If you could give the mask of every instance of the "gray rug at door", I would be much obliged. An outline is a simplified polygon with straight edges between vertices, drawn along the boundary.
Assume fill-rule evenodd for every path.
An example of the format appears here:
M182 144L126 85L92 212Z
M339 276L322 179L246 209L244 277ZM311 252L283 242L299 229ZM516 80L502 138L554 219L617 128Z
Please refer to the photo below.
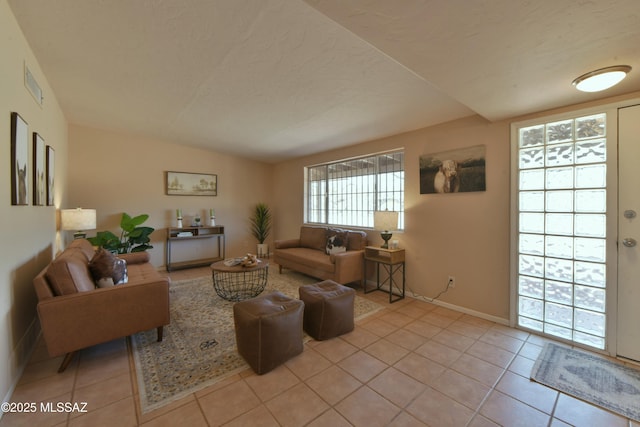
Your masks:
M542 384L585 401L599 406L629 418L640 421L640 370L629 367L595 354L577 350L551 343L546 343L532 370L531 379Z

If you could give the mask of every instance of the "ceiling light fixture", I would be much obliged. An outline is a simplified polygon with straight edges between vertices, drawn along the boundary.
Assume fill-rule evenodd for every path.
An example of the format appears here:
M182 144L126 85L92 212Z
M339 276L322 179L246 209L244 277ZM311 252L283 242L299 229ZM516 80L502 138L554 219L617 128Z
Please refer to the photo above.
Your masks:
M572 83L578 90L585 92L595 92L607 89L615 85L624 79L627 73L631 72L632 67L627 65L620 65L607 67L586 73L575 79Z

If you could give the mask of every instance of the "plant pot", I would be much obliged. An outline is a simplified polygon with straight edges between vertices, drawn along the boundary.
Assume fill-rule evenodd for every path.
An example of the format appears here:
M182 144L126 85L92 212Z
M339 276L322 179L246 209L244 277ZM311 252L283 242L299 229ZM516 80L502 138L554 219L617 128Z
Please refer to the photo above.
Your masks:
M257 254L258 258L261 258L268 257L269 253L269 245L267 244L257 244Z

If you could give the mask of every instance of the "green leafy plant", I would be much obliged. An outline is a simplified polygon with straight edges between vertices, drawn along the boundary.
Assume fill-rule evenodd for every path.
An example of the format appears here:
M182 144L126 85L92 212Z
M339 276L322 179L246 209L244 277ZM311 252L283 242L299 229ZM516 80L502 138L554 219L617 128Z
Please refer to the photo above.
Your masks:
M149 217L150 215L144 214L133 217L124 212L120 221L121 233L119 237L110 231L99 231L96 236L88 239L92 244L120 254L134 252L142 252L154 247L150 243L150 235L155 229L151 227L141 226Z
M271 230L271 226L272 216L269 207L264 203L258 203L254 208L253 214L250 218L251 230L252 235L257 239L259 244L264 244L264 242L267 238Z

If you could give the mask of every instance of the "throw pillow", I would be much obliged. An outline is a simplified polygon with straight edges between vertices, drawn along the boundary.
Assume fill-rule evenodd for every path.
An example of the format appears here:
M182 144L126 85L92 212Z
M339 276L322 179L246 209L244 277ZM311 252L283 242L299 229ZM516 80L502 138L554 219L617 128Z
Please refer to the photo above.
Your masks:
M348 249L346 248L347 240L347 232L337 232L327 238L326 253L328 255L344 252Z
M89 263L89 269L95 282L98 287L109 287L123 282L123 281L126 276L126 264L123 260L116 258L116 256L103 248L99 248Z

